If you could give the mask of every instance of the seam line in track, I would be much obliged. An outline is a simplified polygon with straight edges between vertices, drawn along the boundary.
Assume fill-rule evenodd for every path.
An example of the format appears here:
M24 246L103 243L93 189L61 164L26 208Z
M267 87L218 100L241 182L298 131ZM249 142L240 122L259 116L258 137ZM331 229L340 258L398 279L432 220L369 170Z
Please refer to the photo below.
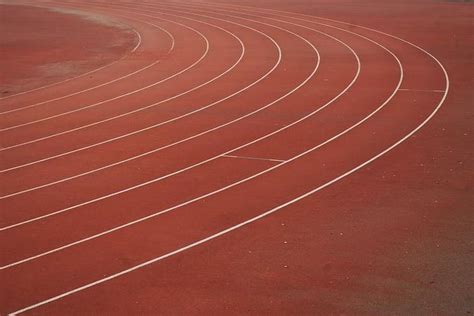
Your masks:
M439 93L445 93L445 90L433 89L414 89L404 88L400 88L399 91L417 92L425 92L430 93L428 92Z
M243 159L250 160L259 160L263 161L280 162L284 162L285 160L269 158L255 157L242 156L232 155L222 155L222 157L227 158Z

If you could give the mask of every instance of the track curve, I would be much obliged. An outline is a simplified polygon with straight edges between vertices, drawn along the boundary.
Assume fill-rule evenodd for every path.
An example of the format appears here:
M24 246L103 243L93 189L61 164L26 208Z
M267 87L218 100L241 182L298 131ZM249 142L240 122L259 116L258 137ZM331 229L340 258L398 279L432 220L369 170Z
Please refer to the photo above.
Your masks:
M63 141L54 139L44 153L60 152L53 158L32 158L40 148L26 144L24 151L5 150L0 153L6 157L0 180L11 185L2 189L2 224L0 239L8 248L1 257L1 274L9 291L4 309L15 314L39 308L64 308L61 302L75 303L74 299L121 277L134 278L131 273L227 234L284 209L350 175L390 152L427 124L443 104L449 89L449 80L445 69L435 57L418 46L384 33L340 22L254 8L221 5L163 3L110 3L102 1L86 4L91 7L121 8L132 14L145 17L144 12L155 12L179 20L211 25L241 35L242 52L239 58L231 41L216 48L222 52L228 49L236 62L231 67L234 71L220 77L199 96L179 96L164 110L136 117L138 122L124 120L97 130L103 133L131 130L132 138L82 153L74 151L62 156ZM136 136L133 131L138 125L153 122L159 129ZM218 73L227 62L222 61L217 68L211 63L203 64L202 74ZM179 87L189 82L191 75L182 75L172 84ZM63 263L79 261L88 258L80 268ZM133 248L133 255L125 262L113 260L130 253ZM35 291L25 291L23 284L34 284ZM68 139L81 142L79 135L72 132ZM187 107L193 101L202 104L195 108ZM258 63L266 66L252 73ZM187 111L176 116L175 108ZM212 37L215 41L222 36L217 32ZM18 242L26 244L20 249L14 246ZM217 102L211 92L221 95ZM36 242L27 244L33 235ZM28 274L31 270L40 272L34 275ZM65 5L80 5L70 1Z

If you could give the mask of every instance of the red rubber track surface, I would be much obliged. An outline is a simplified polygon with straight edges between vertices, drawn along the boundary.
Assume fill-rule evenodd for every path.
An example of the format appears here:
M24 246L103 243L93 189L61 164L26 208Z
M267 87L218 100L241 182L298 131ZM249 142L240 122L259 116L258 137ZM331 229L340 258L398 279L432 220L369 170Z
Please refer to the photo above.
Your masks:
M332 1L216 2L108 1L23 1L25 11L34 6L59 9L66 17L71 10L107 17L135 29L140 42L136 48L90 76L77 76L0 100L1 166L0 174L1 314L249 314L472 313L472 270L472 218L472 129L469 123L472 80L467 69L473 57L468 22L473 16L472 4L428 1Z
M2 108L3 113L9 104L18 107L21 103L19 96L29 94L31 100L38 101L45 87L53 87L60 83L62 92L67 91L67 87L65 83L73 79L76 87L83 85L87 86L102 78L109 78L119 73L115 68L118 59L129 58L129 55L141 46L140 35L131 23L127 23L123 20L115 19L109 16L87 15L78 11L65 14L58 8L52 10L31 6L22 6L17 3L10 5L3 5L0 12L2 33L0 66L2 70L0 81ZM50 96L55 92L51 88L48 92ZM64 36L64 34L73 34L76 36ZM14 97L11 102L5 101Z

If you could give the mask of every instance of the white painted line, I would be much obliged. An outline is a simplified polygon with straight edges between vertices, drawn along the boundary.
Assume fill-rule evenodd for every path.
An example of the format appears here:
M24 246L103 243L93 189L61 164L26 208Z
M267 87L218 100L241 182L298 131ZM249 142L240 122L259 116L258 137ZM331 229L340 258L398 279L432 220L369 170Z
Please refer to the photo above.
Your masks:
M222 155L222 157L229 158L243 159L252 160L270 161L273 162L283 162L286 160L274 159L269 158L251 157L244 156L228 155Z
M1 115L12 113L25 110L31 108L50 103L51 102L62 100L77 95L102 87L132 76L148 69L154 66L160 62L160 60L156 60L151 63L133 72L128 74L112 80L95 86L62 96L32 104L22 107L2 112L0 114Z
M129 52L125 53L121 58L110 63L97 68L74 77L70 78L42 86L37 88L2 97L0 97L0 100L3 100L11 98L30 93L48 88L66 83L67 82L81 78L92 74L98 72L115 64L122 61L126 58L132 53L133 53L140 47L141 43L141 36L139 32L133 27L129 26L134 33L138 35L138 42L134 48Z
M0 231L8 230L20 226L56 215L87 205L139 188L162 180L211 161L220 158L223 154L227 154L251 144L257 141L270 136L276 132L273 132L265 136L246 144L196 164L166 175L159 177L137 185L118 191L78 204L56 211L11 225L0 228ZM250 19L240 18L241 19L253 21L257 23L280 29L293 35L301 39L309 45L313 49L317 56L317 63L310 75L297 86L282 96L266 105L252 112L231 121L225 124L199 134L193 136L185 140L179 142L183 142L202 135L244 119L269 107L279 102L299 89L309 81L313 77L320 65L320 56L316 47L304 38L288 30L262 22L256 21Z
M139 69L125 75L92 87L85 89L72 93L58 97L39 102L25 106L17 108L2 112L0 112L0 115L16 112L24 110L46 104L52 102L61 100L77 95L97 89L111 84L118 81L125 79L140 73L154 66L161 61L158 59L149 64ZM114 15L141 22L152 26L161 30L170 37L171 41L171 45L167 52L168 55L174 48L175 40L172 34L165 29L157 25L145 21L141 21L128 17L121 15ZM139 37L141 43L142 39L139 33L137 33ZM134 49L132 52L136 51ZM138 48L138 45L135 47Z
M416 92L428 92L441 93L445 93L445 90L439 90L433 89L435 90L418 89L401 89L403 88L399 89L399 91L403 91Z
M131 28L134 33L135 33L138 38L137 44L135 46L132 50L131 52L133 53L140 47L142 42L142 38L140 34L135 28ZM166 31L167 35L168 34L170 33Z
M50 298L24 308L13 313L10 315L15 315L27 311L63 298L92 287L103 283L147 266L182 252L219 237L274 213L281 209L297 202L321 190L361 169L372 162L381 157L408 139L430 121L433 116L438 112L445 100L449 89L449 77L444 67L438 59L425 50L407 41L403 41L424 52L436 61L441 68L445 76L446 82L446 88L443 98L431 114L419 125L404 137L382 152L363 163L350 170L336 178L298 197L248 220L228 228L217 233L166 254L147 261L141 264L103 278L85 285Z

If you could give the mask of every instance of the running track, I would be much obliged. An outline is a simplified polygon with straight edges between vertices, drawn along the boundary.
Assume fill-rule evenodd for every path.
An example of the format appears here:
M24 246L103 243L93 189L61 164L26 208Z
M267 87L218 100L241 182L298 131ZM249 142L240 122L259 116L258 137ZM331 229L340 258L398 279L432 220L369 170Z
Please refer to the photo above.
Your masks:
M107 1L39 1L36 5L80 10L112 16L133 27L140 39L138 46L125 57L99 70L92 81L83 76L2 99L0 121L2 137L0 182L9 184L2 187L0 240L3 247L0 264L3 292L2 313L28 313L51 314L108 312L145 311L150 307L105 303L117 300L128 300L126 293L160 284L149 279L154 268L166 279L168 265L181 265L182 260L193 261L194 250L213 254L215 248L226 247L231 235L252 240L245 233L251 225L258 233L260 223L278 212L297 216L302 203L394 150L427 124L443 105L449 89L448 73L437 58L417 45L383 32L342 22L280 11L232 5L199 3ZM181 294L172 290L168 294L155 299L156 304ZM153 300L145 288L141 300ZM168 305L162 311L173 311Z

